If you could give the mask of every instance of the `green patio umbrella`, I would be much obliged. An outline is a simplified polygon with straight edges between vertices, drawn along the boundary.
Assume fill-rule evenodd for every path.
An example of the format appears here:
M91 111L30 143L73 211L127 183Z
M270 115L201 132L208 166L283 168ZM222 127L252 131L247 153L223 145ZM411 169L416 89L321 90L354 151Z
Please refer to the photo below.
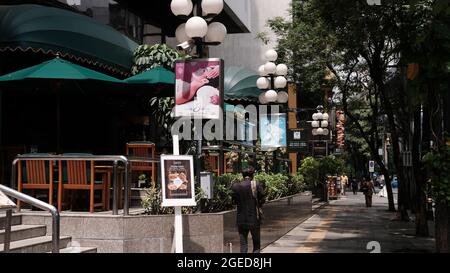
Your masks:
M160 66L147 70L141 73L124 80L126 83L133 84L160 84L158 83L166 84L170 84L174 85L175 83L175 76L174 72L168 70Z
M71 80L93 80L117 83L122 83L120 80L101 73L78 65L62 59L58 57L34 66L10 73L0 77L0 82L16 81L20 81L28 79L48 79Z
M47 80L60 82L62 80L90 80L111 83L122 83L122 81L101 73L81 66L62 59L58 57L34 66L10 73L0 77L0 83L23 81ZM56 148L58 152L60 152L61 144L61 134L60 130L61 126L60 114L61 106L60 92L57 92L57 123L56 121L57 135Z
M152 69L149 69L141 73L124 80L124 82L130 85L134 89L137 87L141 89L148 94L149 90L149 87L152 87L152 94L156 96L163 97L173 97L175 93L174 89L175 85L175 73L164 68L160 66L158 66Z
M245 68L241 67L230 66L225 68L224 89L225 96L225 100L235 100L258 101L259 96L261 92L256 86L256 82L259 77L256 73L252 71Z

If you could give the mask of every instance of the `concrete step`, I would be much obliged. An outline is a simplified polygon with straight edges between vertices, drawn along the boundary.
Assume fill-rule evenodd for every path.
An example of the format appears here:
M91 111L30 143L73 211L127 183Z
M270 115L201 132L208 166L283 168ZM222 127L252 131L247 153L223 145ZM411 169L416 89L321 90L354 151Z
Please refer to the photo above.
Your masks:
M97 248L95 247L68 247L63 249L62 250L61 248L60 253L64 254L77 253L97 253ZM50 251L49 253L51 253Z
M12 224L12 226L19 225L23 224L22 223L22 217L21 215L17 215L13 214L11 222ZM4 229L5 228L6 218L4 213L2 214L0 214L0 229Z
M40 237L31 238L13 242L11 242L10 247L10 253L44 253L52 251L52 236L42 236ZM69 236L60 236L60 249L70 247L71 237ZM3 253L4 246L3 244L0 244L0 248Z
M18 225L16 226L12 226L11 231L11 242L16 241L18 241L31 238L45 236L46 234L46 226L44 225ZM4 243L5 230L3 229L4 230L0 230L0 243Z

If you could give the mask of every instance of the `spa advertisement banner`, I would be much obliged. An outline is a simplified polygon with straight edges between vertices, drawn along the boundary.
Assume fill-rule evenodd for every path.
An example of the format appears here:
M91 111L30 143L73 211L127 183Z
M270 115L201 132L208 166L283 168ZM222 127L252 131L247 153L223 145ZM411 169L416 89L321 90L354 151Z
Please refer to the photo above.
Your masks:
M283 148L287 146L286 121L286 114L272 114L270 115L260 115L260 129L261 147L263 151L272 151L278 148Z
M224 69L223 60L214 58L209 59L200 59L184 61L177 61L175 67L176 76L175 97L175 117L188 117L198 119L219 119L221 115L223 100L223 81Z
M162 180L163 198L162 206L166 207L171 206L196 206L194 187L194 179L193 156L177 155L161 155Z

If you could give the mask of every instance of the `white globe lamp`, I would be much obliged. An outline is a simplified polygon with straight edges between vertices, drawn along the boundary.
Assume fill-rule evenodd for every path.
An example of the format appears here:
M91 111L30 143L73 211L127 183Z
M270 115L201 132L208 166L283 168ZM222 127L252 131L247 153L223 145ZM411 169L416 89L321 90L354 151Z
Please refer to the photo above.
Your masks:
M323 135L324 133L324 129L320 128L318 128L317 131L317 135Z
M329 114L325 113L324 113L322 117L322 119L328 121L329 119Z
M187 16L190 14L191 14L193 8L193 4L191 0L172 0L171 5L171 10L174 15L179 16Z
M323 135L329 135L329 129L323 129Z
M318 128L319 126L319 122L317 121L312 121L312 123L311 124L313 128Z
M323 118L323 114L321 113L316 113L317 120L322 120Z
M271 74L275 74L276 70L276 66L275 63L271 62L267 62L264 66L264 69L266 73L270 75Z
M312 135L316 136L317 134L318 136L317 129L313 129L312 131Z
M202 38L206 35L208 31L208 27L207 23L203 18L196 16L194 16L189 19L186 23L185 27L187 36L191 38Z
M187 36L185 26L186 24L184 23L180 25L179 25L176 30L175 33L176 38L179 43L182 43L188 41L190 38Z
M261 65L258 69L259 75L263 77L266 76L267 76L267 72L265 70L265 65Z
M318 121L317 113L315 113L312 115L312 119L316 121L317 119Z
M328 125L328 121L322 121L321 124L322 129L323 128L327 128L329 124Z
M201 6L204 13L204 14L209 15L213 14L215 15L219 14L223 10L224 4L223 0L202 0Z
M289 97L288 93L284 91L279 91L277 97L277 101L278 103L282 103L283 104L288 102L289 98Z
M288 72L288 67L284 64L279 64L278 66L277 64L276 70L276 74L282 76L286 76Z
M277 100L277 92L274 90L269 90L265 92L265 100L270 103L272 102L276 102Z
M275 50L271 49L270 48L267 52L266 50L265 56L267 61L271 62L275 62L277 60L278 56L277 52Z
M217 22L213 22L208 26L208 30L206 36L206 42L214 42L223 43L227 34L227 30L225 26L221 23Z
M266 104L268 103L265 98L265 92L264 92L260 94L259 97L259 102L262 104Z
M260 79L259 77L256 83L258 88L261 89L268 89L270 84L269 80L268 79L264 77L260 77Z
M275 78L275 83L274 81L275 88L279 89L284 88L286 87L287 83L287 82L286 78L282 76L279 76Z

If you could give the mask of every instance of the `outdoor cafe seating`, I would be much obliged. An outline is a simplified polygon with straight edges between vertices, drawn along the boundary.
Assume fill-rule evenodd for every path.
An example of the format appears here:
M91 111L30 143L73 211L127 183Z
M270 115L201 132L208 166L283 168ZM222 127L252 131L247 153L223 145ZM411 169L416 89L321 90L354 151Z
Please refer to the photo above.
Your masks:
M101 207L102 210L109 210L109 191L111 184L109 179L111 178L110 171L105 171L105 166L96 166L93 160L53 160L51 154L29 154L29 156L39 156L44 157L48 156L49 160L28 160L26 159L17 161L17 186L19 192L31 190L31 196L38 197L38 190L46 190L48 197L48 203L54 205L54 196L56 195L58 211L62 211L66 205L70 204L71 210L76 200L73 199L76 191L89 192L89 212L94 212L96 208ZM95 200L95 192L101 192L100 201ZM17 206L20 211L21 206L19 200ZM71 198L66 198L72 191ZM77 154L65 154L73 156ZM81 156L91 154L79 154Z
M38 161L30 161L18 162L18 191L21 192L25 190L32 190L32 196L36 195L35 194L36 190L44 190L48 191L48 203L53 205L53 191L55 184L53 178L53 160L40 160ZM20 211L21 206L21 202L19 199L17 202L17 207Z
M123 208L123 215L129 215L131 192L131 166L136 163L144 163L155 166L158 161L153 158L147 157L116 155L70 154L36 154L18 154L12 164L12 189L16 186L19 192L24 192L55 206L61 211L69 208L73 211L83 211L96 212L100 209L108 212L112 203L112 215L118 215L119 208ZM45 199L42 199L42 190L46 192Z
M61 211L65 193L67 190L74 191L89 191L89 212L94 212L95 207L102 207L103 210L106 210L108 184L105 179L97 180L95 178L95 168L93 160L89 161L82 160L76 161L60 160L58 166L59 171L58 186L58 210ZM101 202L95 204L95 191L101 191ZM73 201L69 203L73 205Z
M155 158L156 154L155 153L155 144L151 142L145 141L137 141L133 142L126 143L126 154L132 156L147 158ZM152 188L155 188L155 182L156 176L155 171L155 162L150 163L142 162L135 162L131 164L131 172L135 174L147 173L151 173L152 184Z

